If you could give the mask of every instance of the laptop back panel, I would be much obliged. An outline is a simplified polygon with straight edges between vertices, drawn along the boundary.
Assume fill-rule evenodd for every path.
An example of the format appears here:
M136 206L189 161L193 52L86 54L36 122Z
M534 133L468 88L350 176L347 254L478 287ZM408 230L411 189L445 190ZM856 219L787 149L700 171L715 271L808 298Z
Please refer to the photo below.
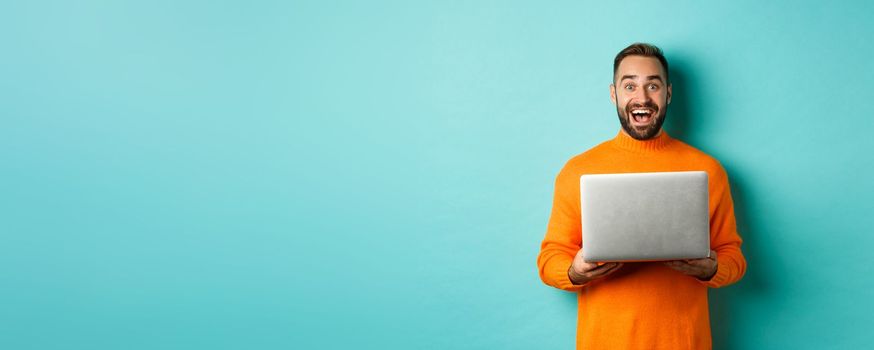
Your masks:
M580 179L582 227L584 257L586 261L652 261L703 258L709 256L709 198L707 173L702 171L684 172L638 173L582 175Z

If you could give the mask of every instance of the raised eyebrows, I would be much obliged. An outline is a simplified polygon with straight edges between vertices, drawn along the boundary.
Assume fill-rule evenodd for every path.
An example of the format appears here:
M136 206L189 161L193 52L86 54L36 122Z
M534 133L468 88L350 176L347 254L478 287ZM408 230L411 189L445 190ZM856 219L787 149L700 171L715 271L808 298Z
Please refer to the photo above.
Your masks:
M649 75L651 76L647 76L647 80L657 80L663 83L663 80L660 75ZM626 79L633 79L631 80L638 78L638 76L636 75L623 75L621 79L620 78L620 82Z

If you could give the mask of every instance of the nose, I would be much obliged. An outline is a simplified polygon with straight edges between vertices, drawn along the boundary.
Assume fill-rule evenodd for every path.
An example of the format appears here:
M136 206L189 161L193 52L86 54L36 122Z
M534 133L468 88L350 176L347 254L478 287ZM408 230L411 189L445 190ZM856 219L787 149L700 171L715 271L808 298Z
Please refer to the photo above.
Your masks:
M636 90L633 95L633 99L642 103L651 102L653 101L651 96L651 92L647 90L649 89L643 88L639 88L641 89L636 89Z

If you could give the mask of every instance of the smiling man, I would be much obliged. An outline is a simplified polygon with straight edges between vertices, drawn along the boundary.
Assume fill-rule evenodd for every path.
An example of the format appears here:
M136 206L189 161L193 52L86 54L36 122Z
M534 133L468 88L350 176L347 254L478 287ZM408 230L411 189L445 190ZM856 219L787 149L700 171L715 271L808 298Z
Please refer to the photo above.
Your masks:
M711 349L711 339L707 293L708 288L722 287L738 281L745 274L746 262L741 251L741 239L737 232L727 173L716 159L668 135L662 128L671 99L672 87L668 72L668 64L660 49L650 44L635 43L621 51L614 60L613 82L610 86L610 97L616 107L621 129L614 138L570 159L561 170L556 179L552 211L537 262L540 278L548 285L578 294L577 349ZM580 206L580 176L585 174L681 171L705 170L708 174L711 258L661 262L593 264L583 260Z

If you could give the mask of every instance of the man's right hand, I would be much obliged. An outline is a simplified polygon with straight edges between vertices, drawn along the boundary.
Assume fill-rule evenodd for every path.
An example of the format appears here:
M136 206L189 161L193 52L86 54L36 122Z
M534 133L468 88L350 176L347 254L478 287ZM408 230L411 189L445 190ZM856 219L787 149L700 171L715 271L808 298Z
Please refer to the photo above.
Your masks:
M618 270L624 263L611 262L600 265L593 263L585 262L583 258L583 250L580 249L575 256L571 265L568 271L568 276L573 284L578 285L584 284L596 279L604 277Z

